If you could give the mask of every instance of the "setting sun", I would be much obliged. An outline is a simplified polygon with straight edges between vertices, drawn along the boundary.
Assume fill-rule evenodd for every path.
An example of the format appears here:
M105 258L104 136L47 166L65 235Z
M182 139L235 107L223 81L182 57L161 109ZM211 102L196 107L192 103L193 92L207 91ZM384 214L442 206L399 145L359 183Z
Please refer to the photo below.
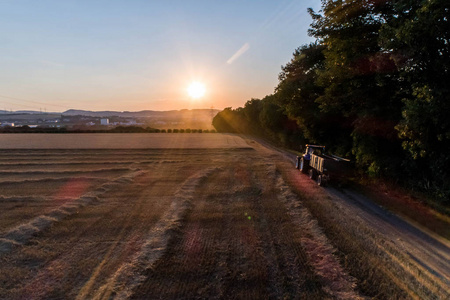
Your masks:
M206 89L205 88L204 84L199 82L192 82L189 86L187 90L190 97L197 99L203 97L205 94Z

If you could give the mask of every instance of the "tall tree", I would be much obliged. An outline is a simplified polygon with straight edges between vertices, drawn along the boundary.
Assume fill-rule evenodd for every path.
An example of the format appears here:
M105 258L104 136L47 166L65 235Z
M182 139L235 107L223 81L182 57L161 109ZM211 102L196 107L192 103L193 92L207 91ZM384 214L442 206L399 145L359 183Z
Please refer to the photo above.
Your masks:
M398 84L397 75L397 69L389 53L379 45L379 31L391 7L382 1L368 0L322 0L322 8L319 13L309 10L313 20L309 34L317 38L318 42L326 46L324 51L325 63L324 69L320 72L317 83L325 89L323 95L319 97L317 101L322 112L332 112L345 118L347 122L351 124L353 141L353 152L359 165L367 170L372 174L394 174L393 169L400 167L400 163L395 164L390 158L394 155L401 156L401 148L396 136L394 128L401 116L401 103L395 95L396 88Z
M243 128L244 122L237 113L233 111L231 107L227 107L222 111L217 114L213 119L212 124L218 132L243 133Z
M286 113L290 118L295 120L300 128L307 142L325 144L331 149L338 152L343 155L346 155L350 149L349 144L349 124L346 124L344 118L338 113L329 111L325 112L321 110L317 101L324 94L324 88L317 83L319 74L323 71L325 63L324 51L327 46L316 43L302 46L295 50L293 57L286 65L282 67L282 71L279 75L279 83L276 89L276 97L279 104L285 109Z
M446 0L423 0L419 1L403 0L393 1L393 13L381 30L383 45L395 54L397 65L401 71L401 80L406 83L402 94L404 107L402 113L402 119L397 128L402 139L404 148L409 151L412 157L421 168L421 175L438 187L443 197L450 198L450 127L450 87L450 2Z

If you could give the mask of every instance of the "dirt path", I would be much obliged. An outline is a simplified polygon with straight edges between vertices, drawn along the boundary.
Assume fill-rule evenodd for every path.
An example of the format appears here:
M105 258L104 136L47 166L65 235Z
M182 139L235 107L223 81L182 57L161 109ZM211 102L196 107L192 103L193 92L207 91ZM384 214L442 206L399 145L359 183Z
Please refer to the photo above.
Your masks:
M320 188L314 182L294 168L295 156L287 152L275 148L262 142L263 146L258 149L273 157L277 156L278 166L291 185L304 195L307 205L315 214L321 224L327 229L325 223L333 222L340 225L340 229L354 240L364 241L357 245L369 256L377 257L379 265L378 269L399 286L412 298L436 298L446 299L450 298L449 288L450 284L450 245L449 241L409 222L379 206L365 196L349 189L337 189L332 187ZM336 231L336 227L328 226L329 232ZM334 240L336 245L342 244Z
M345 189L341 190L330 188L328 191L337 205L344 205L352 211L358 214L365 222L378 231L390 245L398 249L407 258L409 257L416 270L416 272L422 276L427 273L432 281L436 281L437 286L450 286L450 243L442 238L428 232L424 231L401 218L389 212L373 203L370 199L353 191ZM388 247L386 246L386 252Z

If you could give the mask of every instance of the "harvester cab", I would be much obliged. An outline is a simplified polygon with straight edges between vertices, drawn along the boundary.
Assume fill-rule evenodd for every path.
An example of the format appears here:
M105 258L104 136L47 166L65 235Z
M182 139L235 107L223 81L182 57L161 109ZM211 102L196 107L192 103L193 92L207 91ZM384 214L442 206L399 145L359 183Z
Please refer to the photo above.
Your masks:
M321 155L325 154L325 146L317 145L312 145L306 144L306 148L304 154L301 156L297 156L296 164L296 168L305 173L308 172L309 167L309 163L312 155Z
M325 185L329 178L326 168L324 168L325 152L325 146L315 145L311 145L307 144L304 154L300 156L297 156L296 164L296 168L300 170L303 173L308 173L311 179L317 179L317 181L320 186Z
M306 144L305 154L304 152L303 157L306 160L310 160L311 158L311 154L313 154L320 155L325 154L325 146L313 145Z

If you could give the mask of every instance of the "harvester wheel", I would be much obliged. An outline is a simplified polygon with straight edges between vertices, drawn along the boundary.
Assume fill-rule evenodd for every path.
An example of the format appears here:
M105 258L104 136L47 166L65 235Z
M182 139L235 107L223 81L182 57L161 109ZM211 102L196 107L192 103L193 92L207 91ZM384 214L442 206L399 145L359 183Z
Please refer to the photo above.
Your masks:
M303 173L307 173L308 171L308 164L303 157L300 160L299 166L299 170Z
M318 175L317 178L317 184L320 186L324 186L326 185L326 181L323 176L324 175Z
M314 180L316 177L316 171L314 169L310 168L309 171L309 178Z

